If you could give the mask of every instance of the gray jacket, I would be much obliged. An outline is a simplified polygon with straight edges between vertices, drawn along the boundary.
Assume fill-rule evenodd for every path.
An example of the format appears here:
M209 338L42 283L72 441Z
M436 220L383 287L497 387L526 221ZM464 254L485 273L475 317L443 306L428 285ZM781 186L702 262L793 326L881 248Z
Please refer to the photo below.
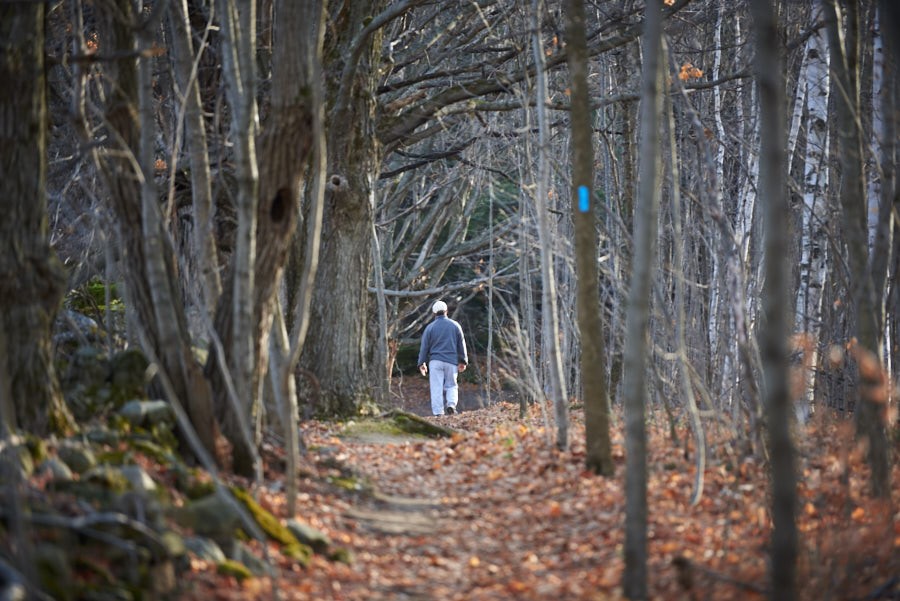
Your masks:
M433 360L438 360L455 365L468 363L467 351L463 333L459 323L443 315L438 315L426 328L421 341L420 351L417 365L421 365Z

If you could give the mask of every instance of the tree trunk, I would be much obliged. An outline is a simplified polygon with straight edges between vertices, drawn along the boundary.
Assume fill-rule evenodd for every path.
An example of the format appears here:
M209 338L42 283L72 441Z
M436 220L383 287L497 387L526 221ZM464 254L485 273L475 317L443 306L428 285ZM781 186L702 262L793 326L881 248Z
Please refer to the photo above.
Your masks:
M176 267L172 245L162 242L161 221L145 223L148 217L158 218L158 207L142 203L142 174L136 167L131 157L141 157L140 126L136 112L139 80L135 51L132 5L128 0L117 3L118 10L101 14L106 28L102 35L117 58L110 66L112 84L107 93L106 118L115 135L115 146L101 157L100 168L110 192L110 201L117 220L125 268L126 302L132 306L148 354L159 358L162 368L171 380L176 398L169 401L183 403L205 449L215 457L216 424L211 412L211 390L193 356L182 304L173 300L181 297L168 288L173 285ZM185 453L191 454L183 438Z
M205 371L212 381L217 416L221 423L223 433L232 444L233 469L243 475L253 475L254 441L249 429L250 420L258 409L260 343L255 315L257 295L257 219L262 210L256 140L258 117L256 101L256 19L255 2L236 2L232 0L219 0L217 4L222 35L222 71L225 78L229 112L231 116L231 136L236 183L235 200L237 223L235 247L222 297L219 299L215 319L215 328L227 354L227 359L210 354ZM227 368L233 381L236 398L229 399L222 382L221 368ZM286 213L291 199L288 192L278 203Z
M213 199L205 120L203 116L200 90L194 65L195 59L186 0L173 0L169 7L170 37L172 41L172 61L178 88L183 126L179 125L179 131L184 131L189 160L192 202L192 225L190 236L190 268L192 281L199 282L200 304L209 315L214 315L215 306L222 290L213 226Z
M597 474L612 476L614 472L611 452L609 394L607 387L607 359L603 342L603 324L599 294L599 283L597 263L598 246L594 200L592 127L587 80L588 71L585 35L585 20L583 0L567 0L565 7L568 57L571 83L571 151L573 167L572 184L573 219L575 224L575 243L577 282L577 313L581 350L580 374L585 416L586 468Z
M653 264L656 250L657 218L660 193L660 116L662 107L660 58L661 50L661 28L660 1L648 0L645 7L640 128L640 167L634 225L634 255L626 318L623 397L625 414L626 478L626 502L623 589L629 599L647 599L647 455L645 423L646 387L648 356L647 341Z
M254 361L250 384L253 402L239 394L237 401L242 411L251 410L240 416L245 422L223 421L223 431L233 444L232 455L234 472L252 476L256 459L256 439L247 441L249 425L258 399L256 395L268 362L269 338L272 328L274 295L281 278L299 213L299 202L313 141L313 112L310 99L304 92L310 84L309 47L294 43L289 32L301 31L309 24L303 3L277 1L275 7L276 25L273 55L272 96L268 117L258 143L259 198L255 201L255 227L251 337ZM239 273L235 262L220 302L216 317L216 327L225 349L236 348L234 338L240 334L234 322L234 303L238 301L237 291L243 288L235 283ZM206 368L212 378L219 415L226 419L231 415L231 403L217 366L213 363Z
M808 40L806 61L808 66L805 72L806 79L798 84L806 89L807 126L806 131L806 153L804 163L803 209L801 220L799 278L795 315L796 329L808 338L809 365L813 367L810 371L803 396L799 401L798 411L803 420L811 409L814 398L821 332L823 291L826 281L826 271L830 254L828 237L829 233L827 191L829 182L828 175L829 138L828 133L828 105L829 89L828 56L823 34L817 32Z
M50 331L64 289L65 275L49 244L47 214L47 107L44 64L44 29L45 7L42 3L13 3L0 6L0 110L0 195L4 200L4 213L0 223L0 437L17 428L40 435L63 433L74 425L63 400L53 364Z
M780 42L773 9L769 0L756 0L751 4L756 30L756 68L760 102L760 196L765 206L765 286L763 292L763 313L766 319L761 336L761 349L765 379L765 405L767 409L772 491L771 594L771 600L792 601L796 596L795 566L797 555L797 535L795 517L797 501L794 452L791 439L791 403L789 387L790 364L788 338L790 330L789 269L787 262L789 212L785 181L784 120L782 67L779 49Z
M869 354L880 360L882 338L877 326L875 294L868 258L868 247L861 126L858 117L860 113L859 62L860 8L855 1L846 4L847 21L845 30L833 0L829 0L825 2L826 25L828 30L832 69L835 76L835 109L838 134L838 154L841 158L840 196L849 267L848 277L855 324L854 330L862 354ZM868 442L867 460L872 471L871 480L872 493L876 496L888 496L890 491L889 447L880 403L860 393L856 410L857 434Z
M374 215L374 187L380 167L381 153L374 131L375 87L378 81L378 58L381 48L381 30L370 21L385 3L381 0L340 4L330 18L342 24L326 48L325 80L331 87L327 96L335 99L327 118L329 176L324 210L319 265L311 309L307 344L317 350L301 355L301 366L317 376L321 385L319 413L333 415L354 415L373 395L369 382L384 375L380 367L370 374L367 358L368 293L367 286L371 270L372 226Z
M551 232L548 202L549 158L549 136L546 113L547 98L543 48L540 31L540 0L533 0L531 10L533 34L532 47L536 65L536 110L538 122L538 171L535 183L535 210L538 217L542 281L542 355L548 380L545 385L553 404L556 421L557 435L556 446L564 451L568 445L568 410L560 347L560 336L554 256L554 242Z

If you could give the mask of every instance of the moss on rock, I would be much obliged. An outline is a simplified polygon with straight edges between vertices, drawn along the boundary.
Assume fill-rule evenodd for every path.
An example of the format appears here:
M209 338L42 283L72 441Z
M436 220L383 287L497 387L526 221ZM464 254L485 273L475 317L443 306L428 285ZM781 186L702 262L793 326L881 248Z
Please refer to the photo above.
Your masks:
M232 576L240 582L252 578L252 573L245 565L237 561L227 559L217 565L217 572L222 575Z
M287 527L282 524L274 515L260 506L252 497L249 492L237 487L232 487L231 492L238 500L242 502L253 518L267 536L285 546L300 543Z

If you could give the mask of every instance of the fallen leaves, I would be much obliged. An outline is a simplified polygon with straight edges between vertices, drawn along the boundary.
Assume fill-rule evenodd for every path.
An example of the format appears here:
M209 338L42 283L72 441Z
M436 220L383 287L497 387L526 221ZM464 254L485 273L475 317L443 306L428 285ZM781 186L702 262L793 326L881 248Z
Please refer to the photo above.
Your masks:
M581 412L572 412L571 450L561 454L548 441L543 415L537 409L520 420L518 406L498 404L485 409L463 412L444 421L459 432L449 439L383 444L346 441L336 437L340 425L309 421L303 425L311 463L323 464L318 450L371 480L381 494L373 497L328 486L324 478L339 467L320 468L320 478L304 478L298 498L299 514L354 553L354 565L335 564L317 556L306 571L281 564L276 588L288 599L388 600L400 598L562 600L622 599L624 524L624 442L620 431L612 431L616 476L610 479L595 476L584 469L584 432ZM759 598L752 587L765 587L771 524L768 505L768 474L764 461L720 454L722 432L709 432L710 458L705 475L706 493L697 506L690 505L695 469L667 439L667 423L648 425L649 588L653 599L685 598L673 560L681 558L693 567L691 586L696 598L734 599ZM864 456L856 450L852 429L839 422L813 424L800 447L798 526L804 559L799 565L800 599L817 599L840 585L840 596L863 598L878 586L880 576L900 573L900 515L866 497ZM273 584L264 578L238 587L197 562L189 578L194 598L268 598ZM411 526L427 524L432 533L400 524L390 535L366 527L353 509L385 510L408 517ZM276 513L286 506L278 491L260 497Z

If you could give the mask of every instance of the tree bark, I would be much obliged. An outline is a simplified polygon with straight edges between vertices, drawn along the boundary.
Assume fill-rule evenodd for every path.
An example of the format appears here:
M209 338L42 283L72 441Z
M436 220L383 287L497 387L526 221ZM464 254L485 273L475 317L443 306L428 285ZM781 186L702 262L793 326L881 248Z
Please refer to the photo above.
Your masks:
M861 124L859 120L860 112L859 63L860 8L856 2L846 3L847 23L844 27L834 0L827 0L824 5L835 84L835 107L838 136L838 154L841 158L840 183L840 196L848 256L848 276L856 336L862 354L871 354L880 363L882 336L878 329L874 286L869 265ZM874 496L890 496L889 446L881 409L882 404L860 393L856 410L857 434L868 442L867 459L871 469L871 486Z
M580 374L585 415L586 467L594 473L610 477L614 471L609 430L610 426L609 392L607 388L607 359L604 345L597 262L598 246L593 171L592 123L587 82L588 71L585 35L585 17L583 0L567 0L565 6L572 107L570 116L572 165L572 210L575 227L575 244L577 283L577 315L581 349Z
M656 248L657 218L660 195L660 117L662 108L660 56L661 52L661 20L659 0L647 0L644 21L642 87L640 117L640 158L637 204L634 223L634 255L626 318L623 397L625 413L626 469L626 502L623 588L627 598L647 599L647 456L645 424L646 382L648 358L647 339L652 273Z
M382 368L370 374L367 356L368 295L367 286L371 270L372 226L374 215L374 192L382 157L375 133L375 87L378 81L377 67L382 35L371 16L378 14L385 3L381 0L340 4L331 15L332 22L342 24L326 42L325 79L329 97L335 100L327 116L329 174L324 211L318 273L311 306L308 342L317 352L301 355L301 367L317 375L321 385L318 413L334 415L354 415L373 397L369 383L372 377L384 377ZM356 75L347 78L347 70L352 70Z
M786 168L783 132L785 127L783 93L782 69L775 15L770 0L756 0L751 4L756 30L756 72L760 101L760 194L765 210L765 285L763 291L763 313L766 319L761 336L761 349L765 381L764 402L768 415L767 420L772 492L771 588L770 599L790 601L796 597L795 567L797 556L797 535L795 517L797 501L794 451L791 439L791 402L789 386L790 357L788 346L790 294L787 260L789 211L785 181Z
M170 402L182 402L203 445L210 454L215 456L217 430L211 407L211 390L193 356L183 306L173 300L180 297L168 288L174 285L176 265L172 245L164 242L157 207L142 201L143 188L145 176L138 161L141 155L140 124L137 113L139 76L135 54L134 18L131 1L123 0L116 5L117 9L99 14L106 27L102 34L117 59L110 64L111 84L107 93L106 118L112 133L112 147L100 157L100 169L110 193L110 202L117 220L125 267L126 303L131 305L136 316L136 326L144 330L142 338L151 348L152 354L160 359L162 369L167 373L177 397ZM146 223L148 218L154 219L157 223ZM183 447L190 457L189 446Z
M223 420L223 432L233 444L232 456L234 472L252 476L257 458L256 440L247 440L247 428L259 402L257 393L268 362L269 340L273 322L274 298L286 261L299 213L299 200L313 143L313 113L308 88L311 84L307 45L293 43L289 32L302 31L307 25L306 4L280 0L275 3L276 25L273 59L272 95L268 118L258 142L258 199L254 200L255 223L250 332L253 362L250 383L251 398L243 397L238 387L238 399L244 425L230 418L232 404L215 360L207 366L207 372L212 377L218 413ZM236 283L240 272L235 262L219 304L216 317L216 328L225 348L237 348L235 338L241 334L234 321L234 304L239 302L238 291L244 288Z
M215 307L222 290L213 226L213 200L210 167L205 122L202 111L202 106L188 12L187 0L172 0L169 9L170 35L172 42L173 66L178 87L183 125L178 128L184 131L190 170L192 205L192 223L190 251L191 256L192 280L199 281L201 294L200 303L210 315L214 315Z
M556 446L563 451L568 447L568 403L562 366L557 291L557 281L554 264L554 241L551 231L548 203L549 159L549 135L546 112L547 95L544 53L540 30L540 0L532 0L532 48L536 66L536 111L538 123L538 171L535 180L535 211L538 217L542 283L542 356L548 381L544 383L553 404L556 421L557 437Z
M72 418L63 400L54 368L50 335L52 324L64 290L65 276L60 263L49 246L47 212L47 106L44 64L44 29L45 7L42 3L13 3L0 6L0 110L0 195L4 200L4 213L0 223L0 437L17 428L40 435L63 433L74 426Z

